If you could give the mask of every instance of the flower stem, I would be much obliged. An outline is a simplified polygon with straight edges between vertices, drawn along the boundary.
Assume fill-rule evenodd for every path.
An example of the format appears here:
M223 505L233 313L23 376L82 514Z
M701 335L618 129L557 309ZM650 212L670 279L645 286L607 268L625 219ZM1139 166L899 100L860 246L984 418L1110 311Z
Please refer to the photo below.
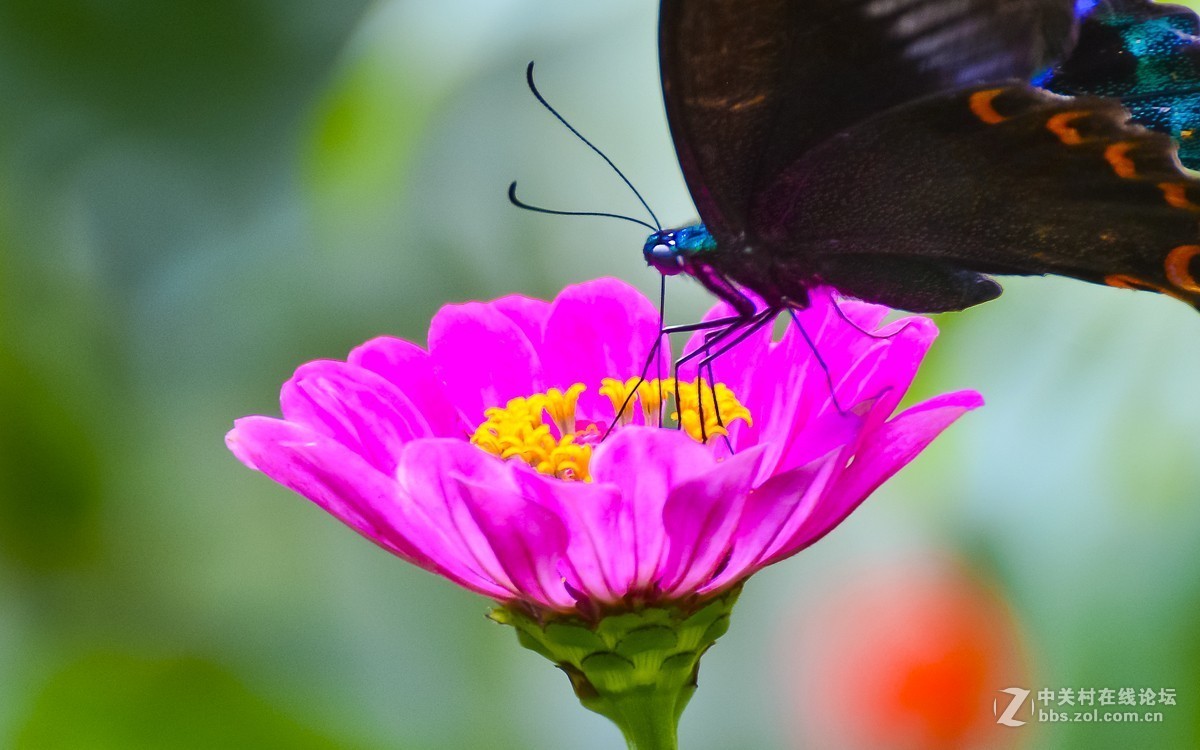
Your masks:
M621 730L627 742L628 750L677 750L677 722L682 709L677 696L662 692L646 691L642 693L627 693L619 700L609 700L605 711L597 711L609 717ZM690 693L681 702L686 703Z

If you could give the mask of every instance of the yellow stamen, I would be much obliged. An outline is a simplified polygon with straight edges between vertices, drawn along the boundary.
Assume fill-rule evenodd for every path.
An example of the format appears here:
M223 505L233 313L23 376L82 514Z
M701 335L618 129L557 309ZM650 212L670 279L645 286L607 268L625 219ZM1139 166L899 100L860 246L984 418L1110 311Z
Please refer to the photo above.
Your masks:
M641 404L646 425L661 427L663 420L662 408L664 400L674 395L674 380L654 381L643 381L637 388L637 396Z
M687 433L696 441L705 441L715 435L723 436L728 434L727 427L734 421L740 419L748 425L752 424L751 413L737 399L731 390L722 383L717 383L715 388L702 379L689 383L680 383L675 397L681 412L677 412L673 415Z
M562 443L551 451L549 465L544 473L550 473L561 479L573 479L583 481L590 481L588 470L592 450L590 445L577 445L573 443L574 436L567 436Z
M495 407L485 410L485 420L474 432L471 442L486 451L507 460L517 458L544 474L566 480L590 481L589 466L593 444L601 439L608 430L590 423L584 431L577 430L576 411L579 396L586 387L577 382L564 391L552 388L544 394L512 399L503 407ZM670 415L690 437L701 442L728 434L728 426L739 420L751 425L751 414L728 387L721 383L711 386L702 379L677 385L674 380L642 380L635 378L624 381L606 377L599 392L611 402L614 414L621 408L621 413L614 420L616 428L630 424L639 404L647 425L661 428L665 399L674 398L677 409ZM544 419L547 415L557 430L558 437Z
M579 396L586 388L582 383L575 383L564 393L556 388L548 389L545 398L544 408L563 436L575 432L575 412Z
M611 401L617 424L621 426L628 425L632 419L632 411L633 399L630 393L638 383L638 379L634 377L624 382L614 378L604 378L599 392ZM618 409L622 411L617 414Z

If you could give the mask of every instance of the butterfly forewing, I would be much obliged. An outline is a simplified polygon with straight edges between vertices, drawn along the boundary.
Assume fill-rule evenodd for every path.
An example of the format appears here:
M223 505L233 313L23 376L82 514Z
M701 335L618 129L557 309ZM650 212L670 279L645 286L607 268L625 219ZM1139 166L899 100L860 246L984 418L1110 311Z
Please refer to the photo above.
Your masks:
M663 0L661 21L662 69L667 109L681 164L702 219L717 240L717 249L694 259L690 272L721 298L734 302L738 286L777 306L802 305L811 286L828 283L853 296L919 312L961 309L998 296L1000 287L984 274L1057 274L1114 286L1163 292L1200 307L1200 185L1181 165L1173 137L1184 143L1184 159L1200 164L1200 26L1193 12L1144 0L1104 0L1088 3L1061 0ZM1031 80L1080 97L1062 97L1028 84Z
M1074 33L1073 0L664 0L661 11L660 54L666 107L681 165L701 217L720 242L736 242L757 229L746 224L754 197L791 163L832 135L894 105L938 91L979 81L1027 77L1069 45Z

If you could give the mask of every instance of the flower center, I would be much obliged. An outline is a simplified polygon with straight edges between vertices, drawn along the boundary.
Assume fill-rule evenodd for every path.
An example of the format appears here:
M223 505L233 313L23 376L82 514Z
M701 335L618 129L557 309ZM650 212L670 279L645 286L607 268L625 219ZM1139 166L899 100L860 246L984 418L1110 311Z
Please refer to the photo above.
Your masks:
M697 442L706 442L718 436L727 436L729 425L739 420L751 425L751 413L722 382L714 386L702 379L690 382L632 378L626 381L605 377L599 391L611 404L614 416L610 424L577 420L576 411L579 395L587 388L581 383L574 384L565 391L550 389L544 393L511 399L505 406L486 409L485 420L474 432L471 442L486 451L504 459L518 458L544 474L567 480L590 481L589 464L593 448L609 431L631 424L639 410L647 426L680 428ZM668 409L668 401L674 405L668 414L672 423L664 423L663 415Z

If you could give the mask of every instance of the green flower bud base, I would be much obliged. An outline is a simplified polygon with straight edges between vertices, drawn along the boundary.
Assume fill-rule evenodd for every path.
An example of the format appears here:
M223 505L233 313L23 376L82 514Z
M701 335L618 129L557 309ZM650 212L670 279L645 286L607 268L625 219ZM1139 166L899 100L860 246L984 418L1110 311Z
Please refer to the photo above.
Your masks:
M696 688L700 656L728 629L730 614L740 592L740 586L717 598L689 607L679 603L661 607L648 607L603 616L593 621L557 615L536 617L527 610L509 606L494 609L488 616L496 622L516 627L519 643L551 660L568 675L575 693L585 707L612 720L621 730L631 750L677 750L677 721Z

